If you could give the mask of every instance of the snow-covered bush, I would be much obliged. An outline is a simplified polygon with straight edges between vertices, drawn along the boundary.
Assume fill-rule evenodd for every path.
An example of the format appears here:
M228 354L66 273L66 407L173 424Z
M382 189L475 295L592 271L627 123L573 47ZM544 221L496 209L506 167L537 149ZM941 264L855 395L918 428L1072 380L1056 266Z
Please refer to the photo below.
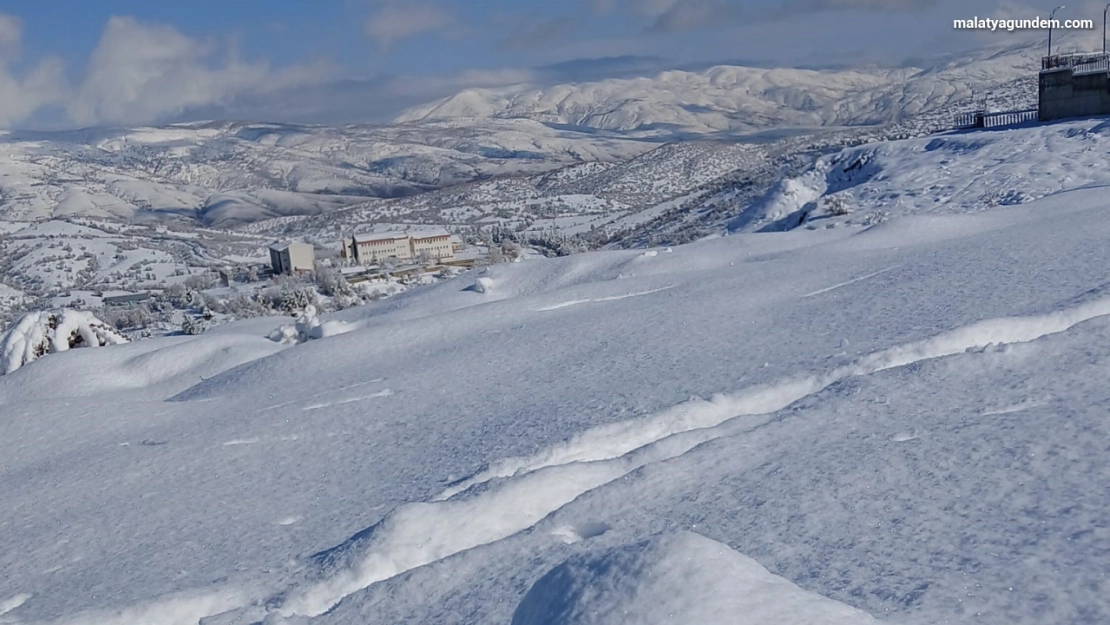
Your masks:
M337 270L333 268L320 265L317 268L315 274L315 283L321 294L329 297L348 296L353 295L353 289L345 277Z
M836 194L822 198L821 203L825 214L833 216L844 216L852 213L853 211L849 198L842 194Z
M131 307L112 309L105 308L101 313L102 319L119 330L140 329L148 327L154 320L151 310L146 306L140 305Z
M491 291L494 285L494 281L491 277L485 276L481 276L475 279L474 290L480 293L487 293Z
M283 276L275 279L275 286L262 290L261 297L263 303L272 309L291 313L302 310L309 306L315 306L317 302L317 295L315 290L311 285Z
M336 321L323 322L318 318L316 308L310 304L302 311L293 324L285 324L271 332L269 336L271 340L285 344L296 344L349 332L353 328L344 322Z
M8 374L44 355L82 347L97 347L125 343L129 340L112 327L87 312L72 310L30 312L22 317L0 337L0 374Z
M885 222L889 219L889 212L880 210L867 213L863 218L862 225L866 226L870 226Z
M204 332L206 325L203 321L195 318L191 315L186 314L182 323L181 328L182 332L187 335L198 335Z

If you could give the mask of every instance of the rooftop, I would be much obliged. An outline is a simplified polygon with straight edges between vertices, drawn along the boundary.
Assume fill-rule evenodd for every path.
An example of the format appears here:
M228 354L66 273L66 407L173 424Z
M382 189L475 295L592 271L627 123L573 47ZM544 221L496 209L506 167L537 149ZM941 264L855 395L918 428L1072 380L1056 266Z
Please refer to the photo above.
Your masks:
M418 239L426 238L450 236L450 233L444 228L438 227L436 228L424 229L410 232L411 236Z
M270 245L269 249L280 252L294 246L305 246L312 247L311 244L300 242L291 241L289 242L277 242Z
M356 234L354 236L355 241L359 243L364 243L368 242L396 240L408 238L409 234L406 232L398 232L394 231L392 232L364 233Z
M445 228L439 227L407 231L395 231L355 234L354 238L356 242L363 243L377 241L382 241L397 240L409 238L420 239L435 237L450 236L450 234Z

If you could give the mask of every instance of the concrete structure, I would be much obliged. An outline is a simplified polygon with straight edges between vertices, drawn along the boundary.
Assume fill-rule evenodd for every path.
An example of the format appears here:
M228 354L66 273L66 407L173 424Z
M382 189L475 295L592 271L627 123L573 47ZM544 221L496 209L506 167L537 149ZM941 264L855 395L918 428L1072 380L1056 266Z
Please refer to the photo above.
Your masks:
M310 272L314 270L314 263L315 259L314 248L311 244L296 242L275 243L269 247L272 270L274 274L289 274L301 272Z
M1084 116L1110 115L1110 58L1106 53L1055 55L1042 58L1042 67L1039 77L1038 118L1042 121Z
M389 259L400 261L406 261L422 257L438 260L453 259L455 251L451 241L451 236L444 228L424 231L359 234L342 241L342 257L366 265L379 263Z

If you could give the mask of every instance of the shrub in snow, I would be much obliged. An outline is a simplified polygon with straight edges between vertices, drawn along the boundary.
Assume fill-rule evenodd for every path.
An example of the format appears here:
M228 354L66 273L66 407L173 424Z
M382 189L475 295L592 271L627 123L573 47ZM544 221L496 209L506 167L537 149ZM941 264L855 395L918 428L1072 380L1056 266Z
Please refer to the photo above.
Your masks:
M146 328L153 323L154 319L151 310L146 306L141 305L132 307L115 309L105 309L101 314L104 321L113 326L120 331L132 329L141 329Z
M344 333L354 328L343 322L335 321L323 322L318 318L316 308L310 304L302 311L293 324L286 324L272 331L269 336L271 340L285 344L297 344Z
M200 320L196 319L190 315L186 315L182 323L181 329L184 334L189 335L199 335L206 329L206 325Z
M8 374L44 355L82 347L97 347L125 343L129 340L112 327L87 312L72 310L31 312L21 318L0 337L0 374Z
M307 284L285 276L280 276L275 279L275 286L264 290L261 295L263 303L267 305L272 309L293 313L315 305L317 297L315 289Z
M827 196L822 199L823 208L825 213L832 216L843 216L852 213L852 208L849 199L842 194Z
M349 296L353 295L353 289L345 277L336 269L324 266L318 266L315 273L315 283L321 294L330 297L334 297Z
M862 222L862 225L869 226L885 222L889 217L889 212L880 210L871 212L865 215Z

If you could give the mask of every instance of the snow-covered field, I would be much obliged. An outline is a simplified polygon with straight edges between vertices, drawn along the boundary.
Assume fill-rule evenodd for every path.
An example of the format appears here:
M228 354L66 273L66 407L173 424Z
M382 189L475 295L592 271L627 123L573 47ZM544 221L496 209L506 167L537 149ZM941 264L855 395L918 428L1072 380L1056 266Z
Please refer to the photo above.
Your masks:
M290 318L264 318L230 324L201 334L50 354L0 380L0 622L97 624L352 623L732 623L741 612L759 623L1098 623L1110 620L1106 518L1110 518L1106 371L1110 363L1107 191L1105 186L1059 192L1029 203L968 213L895 215L873 226L735 234L666 249L600 252L498 265L470 279L443 282L325 318L340 334L297 344L266 338Z

